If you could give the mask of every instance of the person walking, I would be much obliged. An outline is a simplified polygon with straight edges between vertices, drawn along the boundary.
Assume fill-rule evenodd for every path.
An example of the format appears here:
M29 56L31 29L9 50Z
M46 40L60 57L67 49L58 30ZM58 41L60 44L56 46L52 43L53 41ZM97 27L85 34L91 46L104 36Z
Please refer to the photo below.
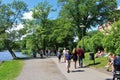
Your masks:
M78 49L74 48L73 47L72 56L74 63L74 68L76 69L77 57L77 50Z
M61 58L62 54L61 50L58 50L57 52L58 62L60 63L61 62Z
M65 53L66 63L67 73L71 72L70 71L70 67L71 59L71 55L69 50L68 49L66 55Z
M66 62L66 57L65 57L67 50L66 52L66 48L64 48L63 53L64 62Z
M80 68L81 67L82 69L83 65L84 52L82 48L78 48L77 51L78 59Z

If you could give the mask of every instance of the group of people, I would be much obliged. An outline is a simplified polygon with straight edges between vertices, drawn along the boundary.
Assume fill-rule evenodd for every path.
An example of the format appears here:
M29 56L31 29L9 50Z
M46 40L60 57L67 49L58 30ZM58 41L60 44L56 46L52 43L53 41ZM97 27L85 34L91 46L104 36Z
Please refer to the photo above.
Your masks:
M32 55L35 59L36 58L38 53L42 59L44 55L45 56L48 57L51 56L55 56L56 54L56 50L52 50L48 49L47 50L39 49L41 50L33 49L32 50Z
M58 50L57 54L58 60L58 62L61 62L61 58L63 55L64 61L66 64L67 71L69 74L70 70L71 60L72 58L74 62L74 67L76 70L77 66L76 68L77 59L79 62L79 66L82 67L83 67L83 64L84 52L82 48L73 48L73 50L71 51L65 48L64 49L63 51Z
M110 68L113 73L115 69L114 68L115 65L120 65L120 56L118 56L115 54L109 53L108 60L108 62L106 66L108 72L109 70L110 72Z

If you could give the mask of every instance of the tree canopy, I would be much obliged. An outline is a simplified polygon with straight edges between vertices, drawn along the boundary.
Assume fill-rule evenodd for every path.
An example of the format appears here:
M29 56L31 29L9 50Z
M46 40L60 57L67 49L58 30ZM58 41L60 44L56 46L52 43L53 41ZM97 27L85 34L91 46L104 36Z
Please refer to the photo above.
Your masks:
M119 53L120 49L119 44L119 30L120 10L117 9L117 4L116 0L109 0L111 1L105 0L58 0L58 4L60 4L61 8L60 12L58 17L54 20L49 18L49 14L55 10L47 1L41 2L36 5L30 10L33 14L32 15L33 19L31 20L26 19L22 19L24 13L28 11L27 6L27 5L24 1L18 0L14 0L12 3L4 4L1 0L0 5L0 43L1 41L0 46L1 44L0 49L8 49L14 58L16 56L12 50L13 49L19 48L23 53L32 53L32 49L38 50L43 49L44 51L47 49L56 49L56 50L60 47L66 47L70 49L72 49L72 48L83 44L86 51L92 51L96 52L96 49L100 47L104 48L107 52ZM105 35L98 31L87 31L92 28L96 28L104 23L107 23L108 21L112 23L113 25L112 29L110 31L109 35ZM18 30L14 30L14 29L20 22L24 27L23 29ZM74 42L74 40L77 36L79 38L78 42ZM81 25L83 25L86 27L81 27ZM112 48L114 50L109 50ZM82 40L84 40L84 43L83 42Z
M116 0L110 0L112 1L104 0L100 1L102 0L58 0L58 2L62 4L62 8L60 12L60 17L62 17L68 21L72 21L70 22L72 23L74 28L76 28L77 31L76 31L80 39L81 39L81 35L78 34L82 32L81 31L80 25L84 25L85 26L84 31L84 35L86 34L86 30L87 30L93 27L96 27L102 24L107 22L108 21L112 22L115 18L116 22L119 18L118 16L120 16L119 13L120 15L120 11L115 9L117 8L117 5Z

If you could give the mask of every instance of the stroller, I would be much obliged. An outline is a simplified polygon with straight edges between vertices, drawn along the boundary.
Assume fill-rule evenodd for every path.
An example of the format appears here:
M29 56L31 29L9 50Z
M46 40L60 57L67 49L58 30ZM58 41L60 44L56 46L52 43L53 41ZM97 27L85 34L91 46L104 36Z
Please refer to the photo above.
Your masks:
M117 80L115 79L120 80L120 65L114 65L114 69L113 76L113 80Z

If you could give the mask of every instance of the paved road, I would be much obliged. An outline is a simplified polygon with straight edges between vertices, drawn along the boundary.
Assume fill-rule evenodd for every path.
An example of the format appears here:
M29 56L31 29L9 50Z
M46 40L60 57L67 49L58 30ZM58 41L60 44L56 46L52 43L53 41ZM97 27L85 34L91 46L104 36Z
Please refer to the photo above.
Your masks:
M58 63L57 58L53 57L52 58L38 59L31 59L25 60L25 64L20 74L16 79L17 80L112 80L112 76L101 72L95 70L90 68L80 68L74 69L73 66L73 62L72 62L70 70L70 73L67 73L66 71L66 67L65 63Z
M44 59L33 59L25 60L25 64L23 68L23 69L20 74L16 79L17 80L67 80L66 76L65 78L65 75L62 74L52 59L48 58Z

